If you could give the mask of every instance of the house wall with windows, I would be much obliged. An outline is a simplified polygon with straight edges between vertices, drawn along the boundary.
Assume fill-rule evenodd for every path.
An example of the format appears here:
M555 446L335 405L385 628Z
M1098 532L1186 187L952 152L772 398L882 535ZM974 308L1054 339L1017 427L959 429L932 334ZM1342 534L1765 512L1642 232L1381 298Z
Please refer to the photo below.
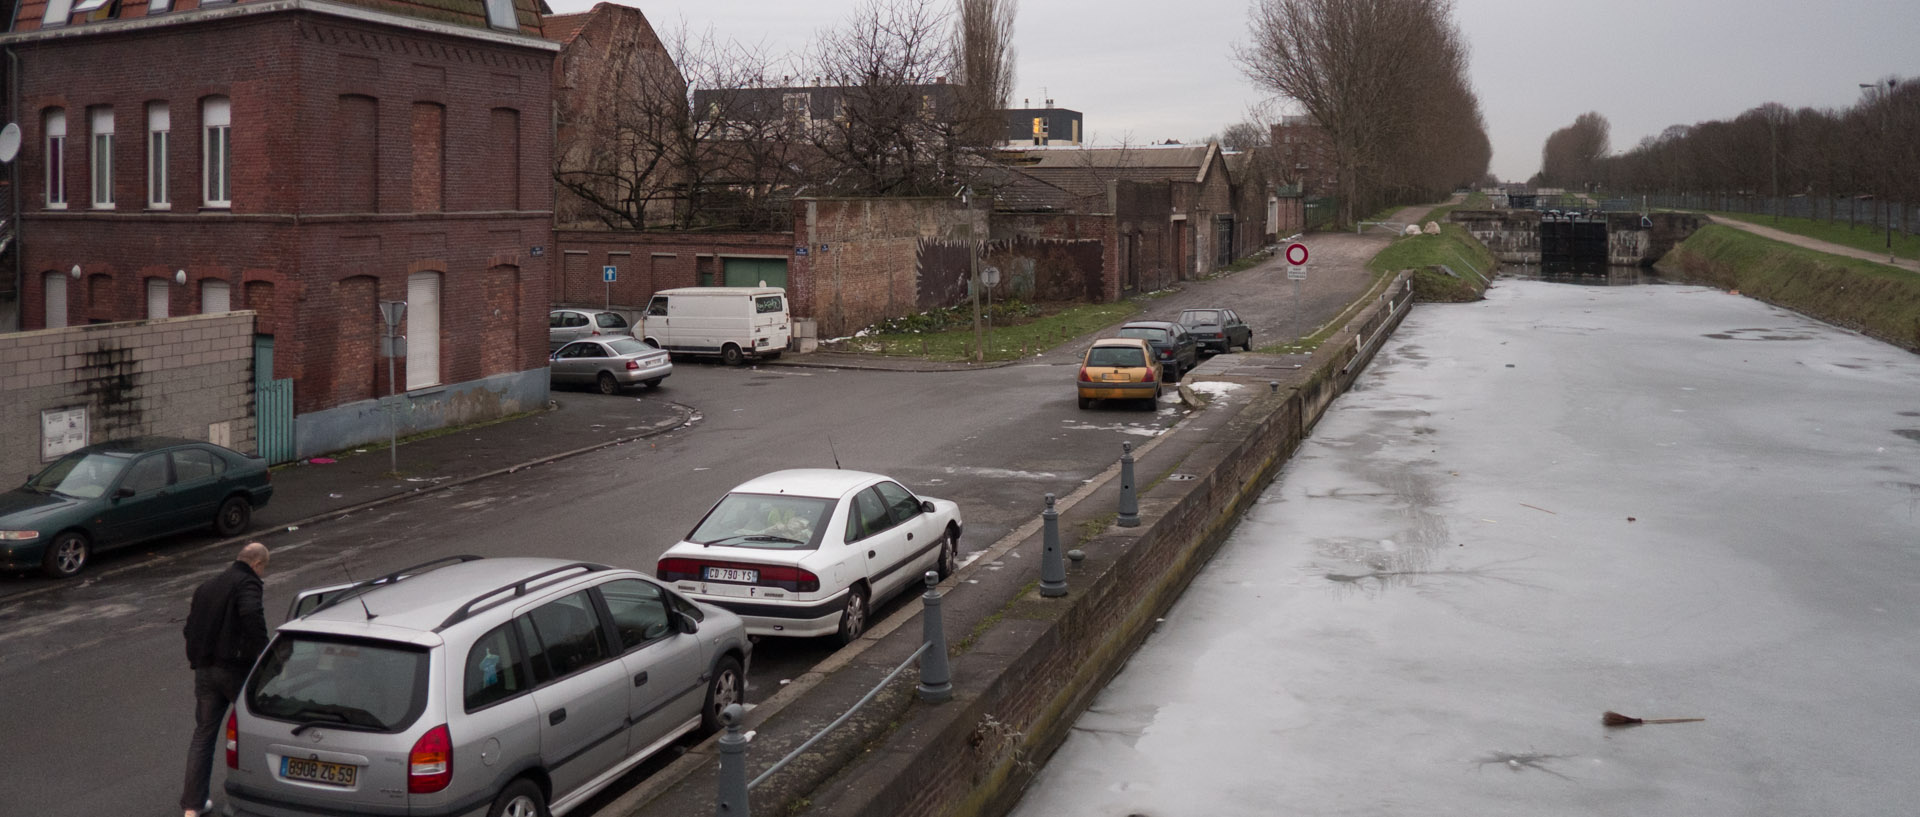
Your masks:
M23 291L22 327L32 329L246 309L259 312L259 333L274 336L273 377L293 379L296 445L303 457L385 436L385 424L367 420L388 388L377 302L411 301L396 386L406 394L402 433L508 414L545 405L545 334L552 227L550 107L554 44L533 36L307 0L269 0L59 27L0 37L20 58Z

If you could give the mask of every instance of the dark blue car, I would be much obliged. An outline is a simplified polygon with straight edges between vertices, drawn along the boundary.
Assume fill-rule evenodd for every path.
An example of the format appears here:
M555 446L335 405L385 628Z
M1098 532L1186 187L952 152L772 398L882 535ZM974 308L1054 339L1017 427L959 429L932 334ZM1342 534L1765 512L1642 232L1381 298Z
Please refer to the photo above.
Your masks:
M226 538L246 531L254 509L265 506L274 491L266 461L210 443L178 438L145 437L91 445L63 456L17 488L0 495L0 569L40 569L50 576L63 579L81 572L94 552L205 527Z

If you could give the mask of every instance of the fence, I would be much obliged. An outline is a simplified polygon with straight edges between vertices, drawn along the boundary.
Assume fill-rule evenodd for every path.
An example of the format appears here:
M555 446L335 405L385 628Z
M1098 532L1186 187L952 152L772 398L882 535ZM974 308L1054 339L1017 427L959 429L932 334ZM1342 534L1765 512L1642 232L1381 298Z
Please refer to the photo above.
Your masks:
M1698 210L1788 217L1867 226L1877 230L1891 229L1905 235L1913 235L1916 223L1920 223L1920 206L1886 202L1869 198L1796 196L1778 197L1732 194L1667 194L1642 196L1643 207L1661 209Z

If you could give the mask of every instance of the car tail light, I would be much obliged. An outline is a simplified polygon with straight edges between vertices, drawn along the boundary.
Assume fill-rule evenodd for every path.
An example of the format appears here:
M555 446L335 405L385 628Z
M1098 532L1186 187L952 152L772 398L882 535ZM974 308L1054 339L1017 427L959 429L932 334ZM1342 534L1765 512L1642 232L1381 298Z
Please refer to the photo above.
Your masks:
M1143 378L1143 382L1155 382L1157 379L1156 370L1151 367L1148 367Z
M409 766L408 789L410 793L422 794L439 792L450 784L453 770L453 754L450 736L446 726L442 724L433 728L416 741L409 754Z
M817 575L798 567L682 558L664 558L658 562L655 576L664 581L706 581L706 567L740 569L757 571L756 585L778 587L794 592L814 592L820 590L820 581Z
M626 363L625 368L630 371L635 370L639 370L641 367L639 361L636 359L629 359Z
M224 729L225 747L225 759L229 769L238 769L237 712L230 712Z
M589 333L593 336L600 336L602 333L598 329L594 329Z
M1084 366L1079 369L1078 380L1082 382L1092 382L1092 377L1087 367Z

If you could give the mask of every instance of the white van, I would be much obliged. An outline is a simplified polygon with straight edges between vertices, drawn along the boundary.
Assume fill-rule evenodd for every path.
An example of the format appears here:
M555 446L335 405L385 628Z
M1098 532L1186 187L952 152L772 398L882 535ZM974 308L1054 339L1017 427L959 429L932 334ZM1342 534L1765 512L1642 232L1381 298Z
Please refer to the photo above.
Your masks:
M661 290L653 296L634 336L673 354L719 355L728 365L738 365L748 358L775 358L788 346L791 332L790 312L783 287L696 287Z

